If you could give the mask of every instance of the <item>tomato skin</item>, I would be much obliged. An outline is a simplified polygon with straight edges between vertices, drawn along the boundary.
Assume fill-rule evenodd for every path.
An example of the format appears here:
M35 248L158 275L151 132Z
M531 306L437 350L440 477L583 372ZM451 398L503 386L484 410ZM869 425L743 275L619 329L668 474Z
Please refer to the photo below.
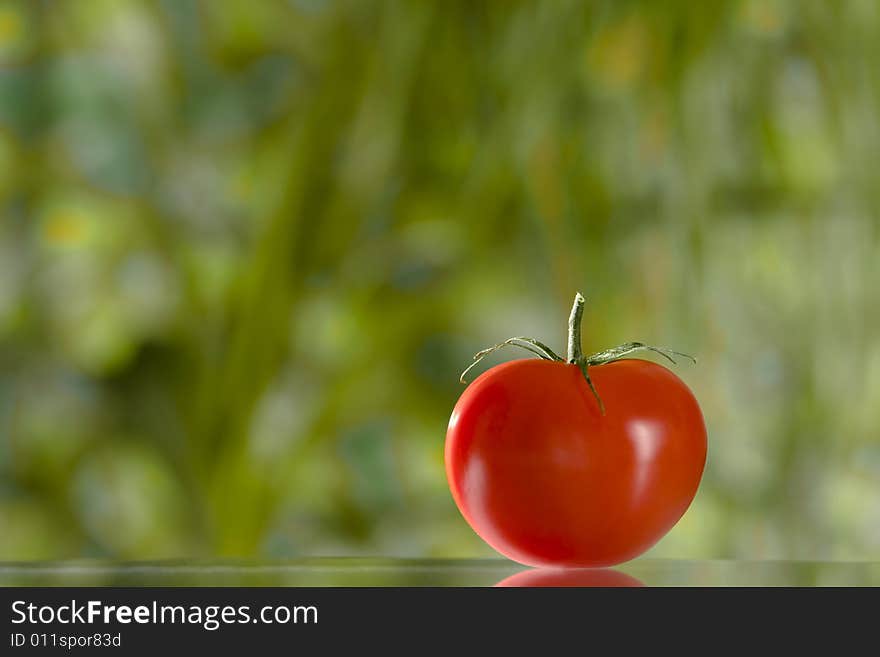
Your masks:
M513 560L530 566L601 567L628 561L654 545L683 515L696 493L705 466L707 443L704 421L695 397L683 382L668 369L646 360L626 359L593 367L588 370L607 412L603 415L578 366L552 361L529 359L508 362L488 370L466 389L453 410L446 437L445 458L447 476L453 498L470 526L494 549Z
M645 587L644 583L629 575L615 570L602 568L585 569L573 568L561 568L549 569L543 568L523 571L515 574L497 583L494 587L528 587L532 588L555 587L611 588L626 587Z

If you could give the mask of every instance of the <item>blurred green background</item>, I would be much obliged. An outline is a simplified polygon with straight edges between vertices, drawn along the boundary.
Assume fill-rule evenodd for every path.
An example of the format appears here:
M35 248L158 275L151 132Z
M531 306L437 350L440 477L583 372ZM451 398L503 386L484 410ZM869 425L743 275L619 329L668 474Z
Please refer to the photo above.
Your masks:
M710 459L698 498L680 524L649 554L656 557L783 559L872 559L880 552L880 6L872 2L476 2L0 0L0 559L343 555L464 557L492 555L460 517L447 490L441 455L447 419L461 388L457 376L476 350L512 335L534 335L562 350L569 304L576 288L587 294L586 349L642 340L697 354L701 363L676 369L701 400L710 435Z

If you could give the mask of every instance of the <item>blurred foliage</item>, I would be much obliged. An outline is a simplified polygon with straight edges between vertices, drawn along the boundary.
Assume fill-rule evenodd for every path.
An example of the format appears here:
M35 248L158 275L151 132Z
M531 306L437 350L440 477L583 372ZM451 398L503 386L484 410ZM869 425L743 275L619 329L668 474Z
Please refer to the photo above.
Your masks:
M569 300L577 288L588 295L587 347L596 349L637 338L698 354L700 365L678 369L702 402L710 433L710 461L697 502L652 556L863 559L880 554L880 173L880 7L871 2L421 2L170 0L0 0L0 558L346 555L480 556L492 554L462 521L448 494L441 460L445 424L460 390L457 375L475 350L513 334L535 335L561 348Z

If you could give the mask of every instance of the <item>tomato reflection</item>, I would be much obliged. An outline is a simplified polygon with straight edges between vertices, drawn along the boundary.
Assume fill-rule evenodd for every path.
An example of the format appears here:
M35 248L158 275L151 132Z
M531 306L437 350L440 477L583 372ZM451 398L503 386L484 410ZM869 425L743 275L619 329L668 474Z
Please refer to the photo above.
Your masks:
M643 582L631 576L613 569L533 569L517 573L499 582L494 586L501 587L640 587L645 586Z

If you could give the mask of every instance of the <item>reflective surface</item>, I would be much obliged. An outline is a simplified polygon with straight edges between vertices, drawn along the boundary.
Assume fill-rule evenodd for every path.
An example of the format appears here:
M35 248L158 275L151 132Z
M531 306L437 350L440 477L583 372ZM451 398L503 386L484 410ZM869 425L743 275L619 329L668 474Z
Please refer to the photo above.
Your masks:
M0 563L0 586L387 586L494 586L528 569L506 560L435 560L360 558L312 558L284 561L182 561L113 563L97 561ZM571 586L600 581L604 587L615 581L628 582L633 579L646 586L880 586L880 562L694 561L644 559L627 563L600 577L573 571ZM534 571L533 575L513 579L515 586L517 582L548 581L545 573Z

